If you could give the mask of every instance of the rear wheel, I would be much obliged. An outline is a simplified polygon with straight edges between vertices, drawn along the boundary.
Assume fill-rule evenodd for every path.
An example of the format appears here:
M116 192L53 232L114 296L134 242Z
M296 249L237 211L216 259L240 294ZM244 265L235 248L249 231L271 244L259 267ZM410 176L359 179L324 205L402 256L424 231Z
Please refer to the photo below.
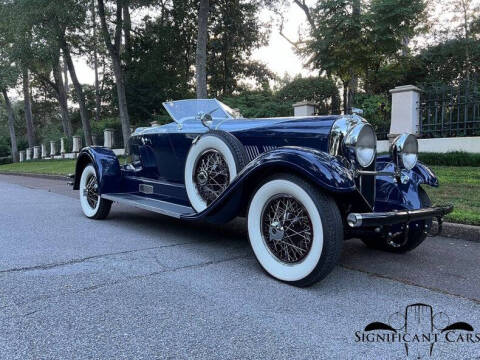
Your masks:
M84 168L82 173L79 186L80 196L80 201L83 213L89 218L96 219L103 219L107 217L110 211L112 203L112 201L101 198L98 192L98 179L95 168L90 164Z
M264 182L256 191L250 203L248 211L248 230L250 242L255 255L262 268L273 277L296 286L308 286L322 279L330 273L339 260L343 244L343 227L339 211L334 200L330 197L299 177L283 174L279 174Z
M419 246L426 238L425 225L430 229L432 225L432 219L428 219L426 220L421 220L413 223L409 226L407 239L403 234L399 234L389 239L385 236L379 235L372 235L361 239L368 247L380 250L396 253L404 253L412 250ZM427 193L423 189L419 187L419 196L422 208L431 206L431 201Z

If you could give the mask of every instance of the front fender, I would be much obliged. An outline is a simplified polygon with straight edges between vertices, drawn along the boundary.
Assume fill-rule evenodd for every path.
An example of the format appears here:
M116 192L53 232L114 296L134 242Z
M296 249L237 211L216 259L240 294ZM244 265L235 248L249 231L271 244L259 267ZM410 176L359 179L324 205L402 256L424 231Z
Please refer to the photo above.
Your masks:
M226 221L238 215L239 210L250 197L250 192L245 193L245 189L253 190L252 186L258 183L259 179L277 172L285 172L299 175L329 192L342 193L355 192L356 188L352 171L345 166L335 157L328 154L311 148L293 147L284 147L264 153L249 163L238 175L226 190L206 209L201 213L193 216L197 218L207 217L210 221L221 222Z
M81 175L84 168L90 163L94 166L97 174L99 186L99 194L120 192L121 178L120 164L117 157L112 150L104 147L94 146L90 147L86 147L82 149L78 156L76 164L74 185L73 189L78 191Z
M324 189L331 192L350 192L356 189L353 173L335 157L327 153L316 150L315 149L290 146L292 147L283 147L263 154L252 161L242 170L238 177L241 182L247 178L254 175L259 172L264 172L268 168L268 172L278 170L291 172L305 177Z
M408 210L416 210L422 208L421 200L419 196L419 187L423 184L438 188L438 179L431 169L422 163L418 163L412 170L402 170L402 174L408 178L407 183L397 182L395 178L391 176L377 176L376 183L376 194L375 211ZM394 172L395 166L388 155L377 158L376 167L377 171Z

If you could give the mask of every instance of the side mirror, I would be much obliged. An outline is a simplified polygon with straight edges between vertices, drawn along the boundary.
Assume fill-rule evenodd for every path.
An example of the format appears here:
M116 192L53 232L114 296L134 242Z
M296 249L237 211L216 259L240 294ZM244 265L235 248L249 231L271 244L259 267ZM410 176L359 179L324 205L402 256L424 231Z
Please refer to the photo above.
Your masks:
M197 115L197 119L201 121L203 125L209 129L211 125L213 120L211 114L202 112L199 112Z

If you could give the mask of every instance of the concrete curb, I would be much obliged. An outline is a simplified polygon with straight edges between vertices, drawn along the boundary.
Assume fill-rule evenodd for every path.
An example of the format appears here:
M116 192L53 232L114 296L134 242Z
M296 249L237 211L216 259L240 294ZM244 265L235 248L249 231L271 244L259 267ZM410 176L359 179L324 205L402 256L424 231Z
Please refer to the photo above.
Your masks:
M68 179L66 175L57 175L39 174L31 173L11 172L1 172L0 170L0 175L5 175L20 176L38 178L48 179L55 180L62 180L67 181Z
M453 223L445 222L444 221L441 236L452 238L456 238L480 243L480 226L469 225Z

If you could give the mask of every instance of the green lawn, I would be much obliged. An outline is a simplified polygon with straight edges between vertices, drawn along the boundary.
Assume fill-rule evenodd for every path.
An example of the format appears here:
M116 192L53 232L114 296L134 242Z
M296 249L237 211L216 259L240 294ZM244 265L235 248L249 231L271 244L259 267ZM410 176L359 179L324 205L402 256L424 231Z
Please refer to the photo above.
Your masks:
M433 204L453 203L455 207L455 211L446 218L447 221L476 225L480 225L480 167L461 167L439 166L431 166L438 177L440 182L440 188L424 187L432 199ZM74 172L75 160L40 160L4 165L0 165L0 172L15 172L58 175L66 175Z
M2 165L0 165L0 172L11 172L26 173L37 174L60 175L66 175L74 173L75 165L76 160L72 159L63 159L61 160L41 160L29 161L21 163L17 163Z
M434 204L449 203L453 203L455 207L454 211L446 217L446 221L476 225L480 225L480 167L461 167L439 166L432 166L432 168L439 179L440 184L439 188L433 188L426 186L424 188L431 198Z

